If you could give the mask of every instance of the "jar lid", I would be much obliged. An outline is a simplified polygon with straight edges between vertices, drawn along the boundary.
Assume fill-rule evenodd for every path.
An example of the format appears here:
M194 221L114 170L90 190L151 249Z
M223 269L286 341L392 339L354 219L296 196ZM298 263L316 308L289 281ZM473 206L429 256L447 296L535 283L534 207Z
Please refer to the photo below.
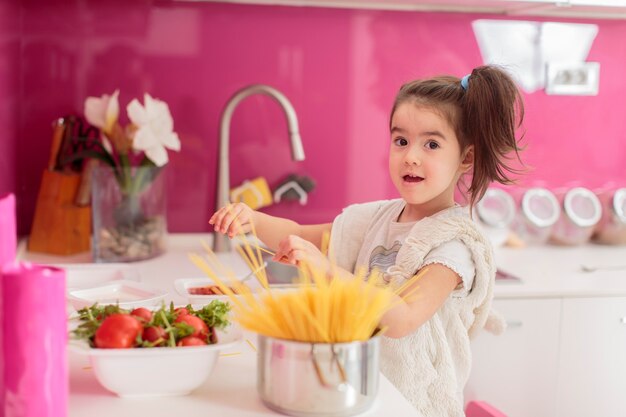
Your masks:
M563 204L565 213L570 220L576 225L582 227L587 227L595 225L601 219L601 204L598 198L593 192L586 188L581 187L577 187L568 191L565 195Z
M512 197L506 192L500 189L490 188L486 192L482 199L477 204L476 209L480 220L488 226L503 228L509 226L513 220L515 215L515 203Z
M612 202L612 207L617 219L623 223L626 223L626 188L617 189L613 195Z
M560 209L558 201L552 192L544 188L537 187L527 190L523 195L521 205L522 212L529 221L536 226L541 227L549 227L556 223L560 215Z

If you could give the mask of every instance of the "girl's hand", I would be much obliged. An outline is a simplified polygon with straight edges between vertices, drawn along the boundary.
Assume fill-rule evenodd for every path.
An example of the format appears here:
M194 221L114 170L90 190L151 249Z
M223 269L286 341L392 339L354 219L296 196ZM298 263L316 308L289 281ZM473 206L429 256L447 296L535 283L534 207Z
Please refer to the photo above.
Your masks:
M298 265L303 261L315 268L328 273L332 267L327 257L311 242L294 235L290 235L281 241L275 254L272 260L287 264Z
M209 221L209 224L213 225L215 232L226 234L231 238L240 233L247 233L251 231L255 211L244 203L238 202L240 203L228 204L227 206L220 208L217 212L213 214Z

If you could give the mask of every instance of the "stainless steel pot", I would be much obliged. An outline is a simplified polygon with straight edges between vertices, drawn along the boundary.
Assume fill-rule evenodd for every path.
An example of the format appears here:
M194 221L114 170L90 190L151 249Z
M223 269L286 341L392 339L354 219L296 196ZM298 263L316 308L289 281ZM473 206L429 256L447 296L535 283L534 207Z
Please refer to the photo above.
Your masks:
M350 416L364 412L371 407L377 394L379 382L379 373L380 337L374 337L364 342L357 342L332 344L296 342L272 338L259 335L257 385L258 392L264 404L275 411L294 416L310 417L315 416L338 417Z

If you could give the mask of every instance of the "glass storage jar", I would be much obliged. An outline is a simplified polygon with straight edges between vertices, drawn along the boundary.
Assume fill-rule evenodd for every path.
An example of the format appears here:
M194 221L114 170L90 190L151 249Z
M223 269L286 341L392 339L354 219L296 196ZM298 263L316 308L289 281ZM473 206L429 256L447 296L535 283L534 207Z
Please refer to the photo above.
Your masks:
M557 198L550 190L540 187L534 187L521 191L518 206L518 211L512 226L512 229L524 243L531 244L541 244L546 242L550 237L551 232L554 225L559 219L561 210Z
M556 192L562 206L562 214L554 226L551 235L551 242L556 244L565 245L578 245L588 241L601 217L602 209L599 199L591 190L583 187L576 187L566 191L560 190Z
M616 188L618 189L605 190L596 192L601 202L603 208L602 217L596 226L592 239L594 242L612 245L621 245L626 244L626 188Z
M511 225L515 217L516 211L515 201L511 195L502 189L493 188L489 188L481 200L477 203L476 207L477 219L479 224L484 231L486 235L494 246L502 246L507 240L511 231Z

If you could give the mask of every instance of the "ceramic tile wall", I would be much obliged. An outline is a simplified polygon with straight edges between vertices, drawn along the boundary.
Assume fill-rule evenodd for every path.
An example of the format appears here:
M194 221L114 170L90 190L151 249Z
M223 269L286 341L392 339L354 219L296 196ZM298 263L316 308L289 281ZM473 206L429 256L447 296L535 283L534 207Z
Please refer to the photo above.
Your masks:
M290 99L298 114L307 159L299 163L290 160L286 122L278 106L267 97L251 96L236 109L231 126L231 184L261 175L274 187L290 173L310 176L318 183L305 208L293 202L272 206L266 211L307 223L331 221L346 204L396 196L387 174L388 112L400 83L415 78L444 73L462 76L482 62L471 28L473 19L495 16L464 14L441 14L151 1L102 2L79 0L52 2L24 1L15 6L2 5L2 19L12 24L0 26L0 159L0 191L17 191L19 233L29 232L42 168L47 164L52 119L64 114L81 112L85 97L121 90L120 101L123 106L146 91L169 104L183 146L180 154L171 154L168 176L170 231L205 231L215 200L219 119L228 98L239 89L254 82L275 86ZM546 96L542 91L526 95L526 150L523 158L533 168L522 184L542 183L554 187L575 181L593 188L609 181L626 181L626 118L623 114L626 107L626 21L590 21L599 25L599 32L587 60L602 62L599 96Z

